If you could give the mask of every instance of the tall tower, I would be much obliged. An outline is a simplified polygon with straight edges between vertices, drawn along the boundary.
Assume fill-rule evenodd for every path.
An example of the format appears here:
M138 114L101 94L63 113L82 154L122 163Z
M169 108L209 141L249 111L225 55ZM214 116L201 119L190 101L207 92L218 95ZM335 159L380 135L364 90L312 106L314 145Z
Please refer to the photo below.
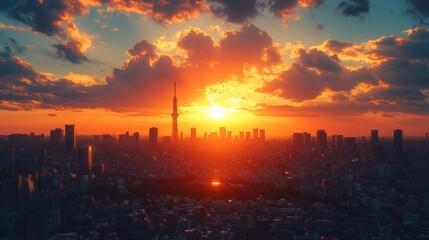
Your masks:
M171 115L172 117L172 138L173 142L176 142L178 139L178 124L177 120L179 115L177 109L177 105L176 88L176 82L174 82L174 89L173 106L173 111Z

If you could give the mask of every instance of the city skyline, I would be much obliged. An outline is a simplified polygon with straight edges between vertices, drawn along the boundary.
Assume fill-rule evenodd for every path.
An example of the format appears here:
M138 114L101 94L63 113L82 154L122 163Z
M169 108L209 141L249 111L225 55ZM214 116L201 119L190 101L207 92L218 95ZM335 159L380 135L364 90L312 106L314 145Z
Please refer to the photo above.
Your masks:
M381 136L390 136L393 129L402 129L405 136L425 136L429 119L429 71L427 54L429 50L428 3L422 0L371 1L367 0L291 0L283 1L273 0L227 1L223 0L141 1L59 0L37 0L7 1L0 4L0 112L0 135L22 132L49 133L52 127L72 123L77 126L76 135L87 135L108 133L119 134L126 131L146 133L150 127L158 127L160 136L172 135L172 119L178 119L177 136L195 126L201 134L222 127L239 132L257 127L265 129L269 137L291 136L294 132L325 130L329 133L356 136L371 129L378 129ZM171 111L171 88L177 81L179 101L175 111Z

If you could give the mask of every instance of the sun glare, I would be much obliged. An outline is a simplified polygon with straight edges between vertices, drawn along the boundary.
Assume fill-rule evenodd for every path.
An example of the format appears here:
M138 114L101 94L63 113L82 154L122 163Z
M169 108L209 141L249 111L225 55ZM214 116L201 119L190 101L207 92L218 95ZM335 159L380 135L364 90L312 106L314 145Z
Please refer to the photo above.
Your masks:
M211 110L211 114L212 118L216 119L217 120L223 119L225 116L225 111L224 107L216 105L212 106Z
M211 185L212 183L212 186L219 186L220 184L220 182L218 181L212 181Z

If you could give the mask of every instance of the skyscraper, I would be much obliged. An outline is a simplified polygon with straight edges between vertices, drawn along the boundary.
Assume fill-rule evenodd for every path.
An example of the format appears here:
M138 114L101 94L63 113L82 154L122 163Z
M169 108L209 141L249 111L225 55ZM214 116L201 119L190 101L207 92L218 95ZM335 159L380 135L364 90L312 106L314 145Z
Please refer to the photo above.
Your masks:
M303 145L303 134L301 133L293 133L293 146L296 148L302 147Z
M260 142L264 142L265 140L265 129L260 129L259 132L259 136Z
M379 142L379 139L378 130L371 130L371 148L373 151L378 144Z
M178 117L179 115L177 109L177 105L176 88L176 81L174 84L174 89L173 106L173 111L171 115L172 117L172 138L173 142L177 142L178 138Z
M306 146L310 146L311 144L311 134L307 132L305 132L303 133L303 137L304 145Z
M67 125L66 123L65 128L65 153L67 157L73 157L74 155L76 142L75 133L75 129L73 124L71 125Z
M393 133L394 137L393 141L394 141L393 145L394 149L394 153L397 154L402 154L403 146L403 133L401 129L395 129Z
M253 128L253 140L256 141L259 139L258 134L258 128Z
M343 135L333 135L332 138L333 144L333 148L337 151L342 149L343 147L343 142L344 138Z
M152 147L157 145L158 139L158 128L154 127L153 127L149 129L149 145L152 146Z
M190 138L193 142L194 141L197 139L196 132L196 128L191 128Z
M50 130L50 146L54 153L59 154L61 153L62 144L63 132L61 128L55 128L57 129Z
M79 164L78 163L79 173L81 175L87 175L91 173L92 167L92 147L90 146L83 146L79 148L78 154Z
M226 128L224 127L220 127L220 131L219 136L220 134L220 139L225 140L226 138Z
M317 144L318 148L323 149L327 149L327 134L325 130L317 130Z
M139 132L134 132L133 137L133 144L136 146L140 145L139 144L140 139L139 136Z

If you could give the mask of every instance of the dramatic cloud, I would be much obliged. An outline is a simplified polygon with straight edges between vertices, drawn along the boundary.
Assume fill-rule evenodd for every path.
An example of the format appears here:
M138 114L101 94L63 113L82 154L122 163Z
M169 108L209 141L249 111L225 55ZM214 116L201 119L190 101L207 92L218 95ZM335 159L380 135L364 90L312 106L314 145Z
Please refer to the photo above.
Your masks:
M298 7L308 8L309 7L318 7L324 3L324 0L269 0L269 2L270 8L269 6L270 11L274 13L274 15L282 18L285 26L288 24L288 17L292 16L296 18L300 17L296 13Z
M323 52L313 48L308 51L308 53L302 48L301 48L297 50L298 58L298 62L299 62L305 66L309 67L313 67L323 71L332 71L337 72L342 70L340 65L338 64L338 60L335 55L331 57L328 56Z
M203 0L180 0L182 1L172 0L154 1L150 0L140 1L127 1L105 0L95 0L91 1L87 1L87 4L92 5L97 5L106 4L108 7L107 11L131 12L135 13L148 15L152 17L156 22L163 23L168 23L181 22L185 20L191 19L198 15L201 12L207 10L208 7L205 4Z
M208 0L209 3L211 3L210 8L213 14L218 17L227 19L225 21L236 23L242 23L252 19L256 17L259 13L260 9L264 7L265 3L259 0L236 0L232 1L228 0Z
M85 34L80 33L74 21L74 16L86 14L89 10L88 6L84 5L81 1L75 0L46 0L42 1L34 0L4 0L0 6L0 13L5 12L8 17L27 25L35 32L43 34L47 36L56 36L60 43L52 45L56 50L56 57L67 60L73 63L81 63L88 60L84 54L91 44L89 37Z
M369 12L369 0L348 0L346 1L342 1L338 6L338 8L341 12L341 14L347 17L351 16L356 17L363 17L362 13L363 14Z

